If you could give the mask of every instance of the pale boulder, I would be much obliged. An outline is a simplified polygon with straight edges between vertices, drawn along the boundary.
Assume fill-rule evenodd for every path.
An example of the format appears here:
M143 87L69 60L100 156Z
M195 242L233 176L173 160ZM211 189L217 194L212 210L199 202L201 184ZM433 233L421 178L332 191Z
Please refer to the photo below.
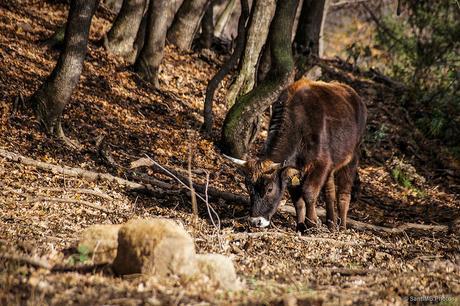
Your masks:
M137 219L131 220L121 227L118 233L118 246L117 255L113 263L113 268L116 273L121 275L139 273L164 277L170 275L191 275L195 273L196 269L195 250L194 241L185 230L172 220L164 219Z
M117 253L118 241L118 232L121 226L122 225L104 225L100 224L91 226L84 230L81 235L79 241L79 249L87 248L90 258L92 258L96 264L103 263L112 263L115 258Z

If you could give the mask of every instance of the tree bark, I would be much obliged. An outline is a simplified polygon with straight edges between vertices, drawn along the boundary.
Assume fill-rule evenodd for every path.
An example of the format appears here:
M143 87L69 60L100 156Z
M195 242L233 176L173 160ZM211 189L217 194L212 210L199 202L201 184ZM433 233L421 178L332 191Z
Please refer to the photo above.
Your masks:
M271 22L275 12L276 6L276 0L256 0L253 7L247 36L245 49L240 70L236 79L231 86L227 95L227 103L230 108L238 97L249 92L254 86L257 63L262 49L266 42Z
M225 76L238 62L244 50L244 44L246 36L246 29L245 27L246 21L249 15L249 6L247 0L241 0L242 11L239 19L238 26L238 35L236 41L236 45L233 53L229 59L209 82L207 87L205 100L204 105L204 129L207 134L211 134L213 122L213 114L212 112L214 95L215 91Z
M244 158L245 155L257 134L259 127L259 118L270 105L275 102L282 90L292 81L294 65L291 48L291 35L293 23L297 6L297 0L278 1L269 35L269 39L272 62L271 69L266 79L257 87L247 94L241 97L229 111L225 119L222 131L221 143L224 153L239 158Z
M138 56L134 65L134 69L139 73L142 78L157 88L159 88L159 83L158 79L159 67L164 55L164 51L167 29L171 24L177 10L181 3L181 0L177 1L163 0L150 0L147 16L145 42Z
M135 59L135 52L134 45L137 33L138 33L144 13L148 4L148 0L124 0L120 11L115 20L104 41L105 48L110 52L124 58L129 62L133 63Z
M175 45L182 50L191 50L193 40L198 30L205 11L210 1L208 0L185 0L176 15L174 21L169 30L167 36L169 42Z
M297 64L299 72L299 76L304 74L311 66L311 62L309 60L310 56L323 57L323 32L325 20L329 3L329 0L304 0L294 41L295 51L297 59Z
M221 36L225 26L228 22L236 5L236 0L229 0L225 8L218 18L216 22L216 25L214 29L214 36L219 37Z
M214 7L215 3L219 0L212 0L208 6L202 19L201 26L202 31L201 34L200 41L200 45L202 48L209 49L211 48L214 35L213 30L214 32Z
M68 140L64 135L61 124L61 118L63 110L68 103L74 90L78 83L83 67L83 62L86 54L89 32L92 19L100 0L75 0L71 1L65 35L64 48L59 57L57 64L51 74L38 90L33 95L30 100L36 116L49 135L57 136L63 139L68 145L75 146L75 144Z

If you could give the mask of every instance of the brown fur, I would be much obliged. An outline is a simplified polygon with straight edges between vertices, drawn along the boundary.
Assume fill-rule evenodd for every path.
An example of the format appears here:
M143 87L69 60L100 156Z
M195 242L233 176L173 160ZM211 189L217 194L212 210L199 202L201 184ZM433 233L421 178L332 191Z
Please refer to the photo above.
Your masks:
M366 107L352 87L336 82L328 83L301 79L287 88L273 106L273 114L271 119L269 132L262 158L251 164L249 172L251 180L248 184L253 206L252 216L264 215L269 218L273 214L284 191L284 187L288 188L297 211L298 228L316 225L315 203L321 189L327 182L326 195L327 221L330 228L335 228L337 221L334 207L337 203L342 228L346 226L346 219L349 203L349 197L355 176L359 158L359 146L364 133L367 116ZM288 187L283 171L287 168L296 168L301 174L301 185ZM275 163L282 164L275 175L265 176L266 169L274 169L266 166ZM278 189L268 194L264 194L263 189L274 190L263 187L276 183ZM338 203L335 194L335 177L337 181Z

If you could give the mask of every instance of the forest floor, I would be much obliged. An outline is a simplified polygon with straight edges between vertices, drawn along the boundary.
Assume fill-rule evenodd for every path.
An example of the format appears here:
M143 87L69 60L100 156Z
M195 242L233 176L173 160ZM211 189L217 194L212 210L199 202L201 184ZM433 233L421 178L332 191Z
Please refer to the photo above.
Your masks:
M184 194L159 193L147 195L130 191L114 183L95 182L51 172L0 157L0 304L94 304L117 305L160 304L276 304L296 299L306 305L386 305L406 304L409 297L444 298L443 305L458 305L460 301L460 237L458 232L405 231L396 235L378 231L349 229L343 232L331 233L323 227L310 231L303 237L296 236L294 218L286 213L276 213L270 229L258 230L250 228L244 220L248 210L242 205L231 205L222 201L210 201L222 220L219 236L208 216L206 206L199 202L199 218L193 216L189 197ZM201 169L210 173L210 187L245 195L243 179L234 166L223 158L214 143L219 137L219 128L226 110L224 99L228 79L216 97L216 127L211 138L204 137L200 131L202 120L201 111L207 82L217 69L221 59L208 52L181 53L168 45L160 78L161 92L144 83L119 59L108 54L98 43L113 17L98 10L93 21L89 49L80 83L64 116L64 128L68 136L79 141L85 149L79 152L70 150L57 140L48 138L38 127L31 111L24 108L13 114L13 103L17 97L27 98L36 90L53 68L59 53L39 43L65 21L67 8L52 1L7 1L0 3L0 148L40 161L125 177L125 173L108 162L98 154L96 140L104 136L105 149L119 165L128 166L134 160L147 155L158 162L178 171L186 170L189 156L193 170ZM414 126L405 110L400 107L400 93L367 77L358 71L351 72L334 62L330 62L330 68L324 77L351 83L368 105L369 119L360 170L362 197L351 205L350 218L370 224L391 227L406 223L449 225L460 216L460 166L437 141L426 139ZM242 291L233 292L203 288L183 288L179 283L166 285L150 281L141 275L125 278L118 277L107 271L74 272L55 272L6 259L14 255L38 259L53 264L68 264L82 230L93 224L118 224L135 217L155 217L159 216L179 220L195 239L198 252L214 252L230 256L245 287ZM193 181L205 183L205 171L194 171ZM109 213L77 204L86 201L111 211ZM149 169L140 169L146 174L164 180L169 179ZM52 201L52 198L74 199L76 203ZM88 194L87 190L97 191L98 195ZM251 236L248 232L262 232Z

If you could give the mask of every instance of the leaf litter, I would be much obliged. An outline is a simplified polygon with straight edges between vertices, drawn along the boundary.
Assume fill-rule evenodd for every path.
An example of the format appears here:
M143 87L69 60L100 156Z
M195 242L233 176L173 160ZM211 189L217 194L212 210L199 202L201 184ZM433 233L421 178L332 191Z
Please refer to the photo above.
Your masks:
M350 230L333 234L322 228L310 231L304 239L295 234L294 217L279 212L274 218L272 227L262 231L251 229L245 221L247 211L244 206L231 206L221 201L211 202L223 222L219 237L208 216L206 206L199 202L199 219L193 216L189 197L182 194L147 195L130 192L115 184L102 181L92 182L42 170L3 159L0 163L0 273L0 300L2 304L102 304L125 305L152 304L287 304L291 301L313 305L327 304L406 304L408 296L456 296L460 296L460 240L458 232L438 234L408 232L402 235ZM105 148L119 164L129 167L130 163L146 155L158 162L179 171L187 169L188 153L192 152L192 169L210 171L210 187L244 194L242 177L230 163L223 159L213 143L220 135L216 127L211 138L206 138L199 132L202 121L201 110L207 83L218 67L202 59L206 54L178 52L173 46L167 46L160 76L161 91L157 91L141 81L121 60L107 53L96 44L111 23L98 12L93 21L89 48L80 82L64 115L64 128L68 136L81 142L85 149L81 152L68 151L59 141L47 138L38 128L30 110L22 110L11 117L12 103L17 96L28 97L42 83L54 65L59 53L38 44L66 20L67 7L55 1L6 1L0 3L0 121L0 147L41 161L124 176L95 153L95 139L104 136ZM458 163L436 142L426 139L416 131L399 104L398 94L360 75L354 75L334 65L338 74L326 73L325 78L337 79L350 83L366 101L369 109L369 122L360 171L362 194L358 202L351 205L350 216L357 220L377 225L394 226L405 222L429 224L448 224L460 216ZM198 252L214 252L231 256L241 279L245 282L245 289L239 292L217 291L206 283L190 286L172 278L167 284L141 275L125 278L116 277L110 270L56 272L5 259L4 255L19 254L52 264L69 264L90 259L75 247L79 234L91 224L120 224L131 218L163 216L181 222L194 238ZM390 161L396 158L411 166L423 179L417 185L418 192L397 182ZM230 80L226 79L216 96L216 126L221 126L226 110L224 95ZM62 198L89 202L110 211L109 213L83 205L48 200ZM194 170L193 181L205 184L203 172ZM149 169L139 170L163 180L168 179Z

